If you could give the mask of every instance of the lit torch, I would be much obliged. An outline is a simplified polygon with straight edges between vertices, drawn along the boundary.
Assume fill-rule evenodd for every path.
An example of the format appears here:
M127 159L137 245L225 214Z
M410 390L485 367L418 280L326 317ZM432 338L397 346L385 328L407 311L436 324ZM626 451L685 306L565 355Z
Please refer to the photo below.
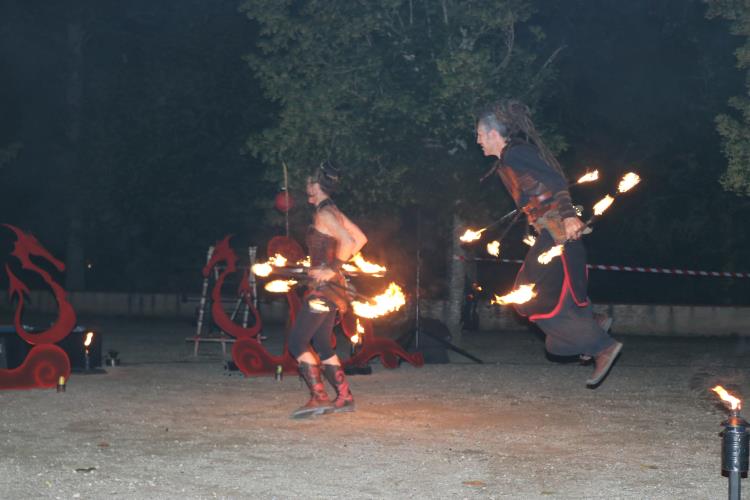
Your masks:
M729 419L723 422L724 429L721 434L722 438L722 472L729 477L729 492L728 499L733 500L740 500L741 495L740 484L742 476L747 474L748 470L749 444L748 423L738 414L741 407L741 400L730 394L721 386L717 386L711 389L719 395L721 399L729 405L730 413Z
M266 263L256 263L251 266L252 272L257 276L262 277L266 277L270 275L273 270L272 264Z
M530 234L527 234L522 241L527 245L531 247L533 247L536 241L536 237Z
M406 302L405 296L401 288L394 283L390 283L389 287L381 294L372 298L368 301L352 301L351 304L355 315L365 318L375 318L399 310Z
M505 305L510 304L523 304L534 298L537 294L534 290L535 284L528 284L526 285L522 285L518 288L503 296L495 295L494 299L491 300L491 304Z
M314 298L308 301L308 305L311 310L317 312L330 312L330 307L322 300L318 298Z
M84 340L84 344L85 352L84 350L85 358L85 370L86 372L90 371L90 353L89 349L92 343L94 335L94 331L88 331Z
M359 346L363 341L363 336L365 332L364 328L361 324L359 318L356 321L356 333L350 338L351 346L350 355L353 356L355 355L358 344Z
M633 172L629 172L624 175L618 186L618 193L624 193L628 191L638 184L641 180L638 174Z
M278 253L271 257L270 257L268 262L271 266L278 267L285 267L287 262L287 259L282 255Z

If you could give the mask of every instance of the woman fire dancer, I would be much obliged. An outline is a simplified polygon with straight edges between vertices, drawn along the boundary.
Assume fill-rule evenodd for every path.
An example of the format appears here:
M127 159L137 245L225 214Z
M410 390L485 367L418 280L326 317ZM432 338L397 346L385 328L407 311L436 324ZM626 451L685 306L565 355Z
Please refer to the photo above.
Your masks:
M292 418L305 418L332 412L346 412L354 410L354 400L339 359L332 347L331 338L337 311L342 314L348 309L348 299L343 287L345 283L340 266L361 250L367 241L365 234L339 210L330 197L338 187L340 175L339 170L328 161L324 161L312 176L308 178L306 189L309 203L314 206L313 224L308 228L307 245L311 260L309 275L314 280L299 312L289 337L289 351L297 359L300 373L310 390L311 398L306 404L292 413ZM334 401L330 401L321 378L321 372L337 392L337 396Z
M528 302L514 305L517 311L539 326L546 336L546 348L549 353L560 356L581 355L583 359L593 357L595 366L592 377L586 381L588 386L596 386L606 377L623 345L612 339L606 332L607 317L601 323L594 318L587 294L587 274L585 250L580 237L586 227L577 215L571 202L567 181L558 162L544 144L531 120L529 108L518 101L508 100L485 110L479 114L476 127L477 141L486 156L496 156L498 160L494 168L512 197L517 207L525 213L529 223L536 229L538 236L516 278L515 288L525 284L534 284L537 296ZM564 244L562 256L545 265L537 261L540 254L559 244Z

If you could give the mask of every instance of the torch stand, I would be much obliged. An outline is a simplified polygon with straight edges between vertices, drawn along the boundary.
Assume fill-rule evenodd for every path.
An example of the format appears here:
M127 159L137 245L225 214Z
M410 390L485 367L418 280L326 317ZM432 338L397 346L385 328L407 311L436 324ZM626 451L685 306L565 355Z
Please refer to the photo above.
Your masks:
M728 420L722 423L724 429L720 435L722 436L722 473L727 475L729 482L728 496L729 500L740 500L741 496L741 479L743 475L746 476L748 471L748 436L748 423L739 415L737 411L733 411Z

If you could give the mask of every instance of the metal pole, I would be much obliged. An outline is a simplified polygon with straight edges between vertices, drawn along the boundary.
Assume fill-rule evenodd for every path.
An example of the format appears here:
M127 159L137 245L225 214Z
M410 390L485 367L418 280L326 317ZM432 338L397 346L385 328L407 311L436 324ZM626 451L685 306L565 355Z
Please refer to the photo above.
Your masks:
M204 278L202 286L202 291L199 306L199 311L196 330L196 337L201 336L204 318L208 287L209 285L209 275ZM210 260L214 251L214 246L210 246L207 253L206 262L208 263ZM194 349L194 355L197 356L198 346L198 341L196 338Z
M415 350L419 350L420 330L421 327L420 322L420 284L421 262L421 209L417 208L417 234L416 279L415 302L415 311L416 315L415 324Z
M729 478L729 485L728 496L729 500L741 500L741 472L738 471L728 472Z

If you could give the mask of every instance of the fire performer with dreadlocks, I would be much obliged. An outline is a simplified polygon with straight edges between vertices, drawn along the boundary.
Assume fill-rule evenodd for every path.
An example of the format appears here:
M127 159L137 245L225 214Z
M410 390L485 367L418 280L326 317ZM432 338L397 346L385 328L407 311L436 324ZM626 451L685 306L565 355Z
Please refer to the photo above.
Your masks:
M496 156L498 160L493 169L497 173L519 209L523 211L539 235L528 253L516 279L515 287L526 284L534 284L537 295L527 302L514 305L517 311L539 326L546 336L546 348L549 353L559 356L580 356L584 359L593 357L595 366L593 376L587 380L587 386L596 386L605 378L622 348L594 318L587 294L587 274L585 250L580 238L586 226L577 215L572 204L567 181L559 163L542 141L530 117L530 109L519 101L507 100L480 113L477 120L477 142L483 149L485 156ZM538 256L558 244L564 244L562 256L547 265L539 264Z
M289 335L289 352L298 360L299 372L310 390L311 398L307 403L292 413L292 418L303 418L333 412L354 411L354 400L339 359L332 348L331 339L337 310L343 314L348 308L348 300L343 289L328 283L346 284L340 269L343 264L360 251L368 240L360 229L337 208L330 195L336 191L340 176L338 169L328 161L324 161L312 176L308 178L306 189L309 203L314 206L313 224L309 227L306 240L311 262L311 268L308 274L314 280ZM337 398L330 402L321 378L321 372L337 392Z

